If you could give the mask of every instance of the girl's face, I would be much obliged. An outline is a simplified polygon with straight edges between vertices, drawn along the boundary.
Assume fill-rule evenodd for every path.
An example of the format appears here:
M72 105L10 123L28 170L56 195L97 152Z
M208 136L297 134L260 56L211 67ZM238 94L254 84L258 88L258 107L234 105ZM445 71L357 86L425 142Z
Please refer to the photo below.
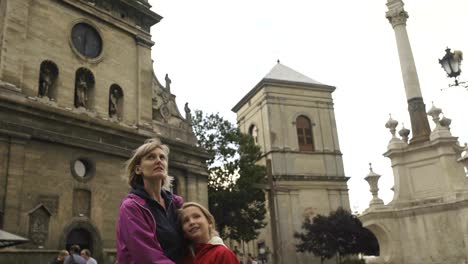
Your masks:
M181 215L182 219L182 228L184 232L185 237L192 241L196 243L207 243L210 239L210 229L212 225L205 216L202 211L197 206L191 206L184 209L183 210Z
M146 155L141 159L140 164L136 166L135 170L136 174L141 175L144 179L149 180L158 179L163 180L167 175L167 168L168 166L167 157L163 150L159 148L155 148L155 149Z

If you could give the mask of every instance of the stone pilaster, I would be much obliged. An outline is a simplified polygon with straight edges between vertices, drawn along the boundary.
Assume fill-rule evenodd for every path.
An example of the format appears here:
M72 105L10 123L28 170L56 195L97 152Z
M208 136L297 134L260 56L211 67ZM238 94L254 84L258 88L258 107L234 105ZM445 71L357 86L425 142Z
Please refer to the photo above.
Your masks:
M22 88L24 53L28 31L28 19L31 0L18 0L16 1L10 1L6 4L2 4L2 8L6 8L5 18L2 18L3 22L3 26L1 34L3 38L1 45L2 51L0 59L0 80Z
M11 138L9 144L7 161L6 176L7 177L6 184L7 182L4 217L4 224L3 228L8 231L15 233L19 233L20 229L21 214L21 204L23 193L25 154L25 146L27 142L25 139L17 139Z
M137 46L137 52L136 56L137 62L137 94L136 98L137 116L137 121L138 125L149 126L152 121L152 83L153 73L151 55L151 46L155 43L151 41L149 36L136 36L135 38Z

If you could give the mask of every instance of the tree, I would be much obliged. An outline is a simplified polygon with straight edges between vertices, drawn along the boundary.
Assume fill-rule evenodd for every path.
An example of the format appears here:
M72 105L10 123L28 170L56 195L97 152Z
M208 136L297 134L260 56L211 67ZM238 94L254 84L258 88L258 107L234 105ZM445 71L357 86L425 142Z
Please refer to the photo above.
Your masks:
M311 252L315 255L321 258L322 263L326 259L336 256L339 263L341 263L341 257L361 253L371 255L379 255L379 249L378 243L375 237L370 231L363 227L359 219L354 215L340 207L335 211L331 212L329 216L316 215L312 220L306 219L302 225L303 233L296 232L294 235L301 242L295 246L298 252Z
M258 184L264 183L266 171L264 166L256 164L261 156L261 152L251 136L241 133L234 125L217 114L204 115L202 111L197 110L193 119L194 132L198 139L199 146L205 148L212 158L207 161L209 176L208 186L209 208L216 220L218 229L222 237L247 242L257 238L259 230L265 226L265 195L261 189L257 188Z

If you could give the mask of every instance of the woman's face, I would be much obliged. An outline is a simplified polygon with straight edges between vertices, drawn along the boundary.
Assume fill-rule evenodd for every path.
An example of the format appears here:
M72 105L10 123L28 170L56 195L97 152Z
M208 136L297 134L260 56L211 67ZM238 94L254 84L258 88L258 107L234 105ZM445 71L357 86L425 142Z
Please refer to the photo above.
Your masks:
M167 157L163 150L159 148L155 148L155 149L146 155L141 159L140 164L136 166L135 171L136 175L142 175L143 179L150 180L158 179L160 180L164 179L167 175L167 168L168 166Z
M184 209L183 210L181 215L182 219L182 228L184 232L185 237L192 241L196 243L207 243L210 239L210 230L211 224L200 209L195 206L191 206Z

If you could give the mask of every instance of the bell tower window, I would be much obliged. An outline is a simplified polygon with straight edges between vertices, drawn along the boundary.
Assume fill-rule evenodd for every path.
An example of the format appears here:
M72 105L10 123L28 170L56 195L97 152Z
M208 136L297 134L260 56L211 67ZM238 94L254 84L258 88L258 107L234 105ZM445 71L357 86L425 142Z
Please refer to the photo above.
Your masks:
M258 142L258 129L256 125L252 124L249 128L249 136L250 134L253 138L256 145Z
M314 148L313 135L312 126L310 120L306 117L302 115L296 118L296 127L298 140L299 150L302 151L313 151L316 149Z

